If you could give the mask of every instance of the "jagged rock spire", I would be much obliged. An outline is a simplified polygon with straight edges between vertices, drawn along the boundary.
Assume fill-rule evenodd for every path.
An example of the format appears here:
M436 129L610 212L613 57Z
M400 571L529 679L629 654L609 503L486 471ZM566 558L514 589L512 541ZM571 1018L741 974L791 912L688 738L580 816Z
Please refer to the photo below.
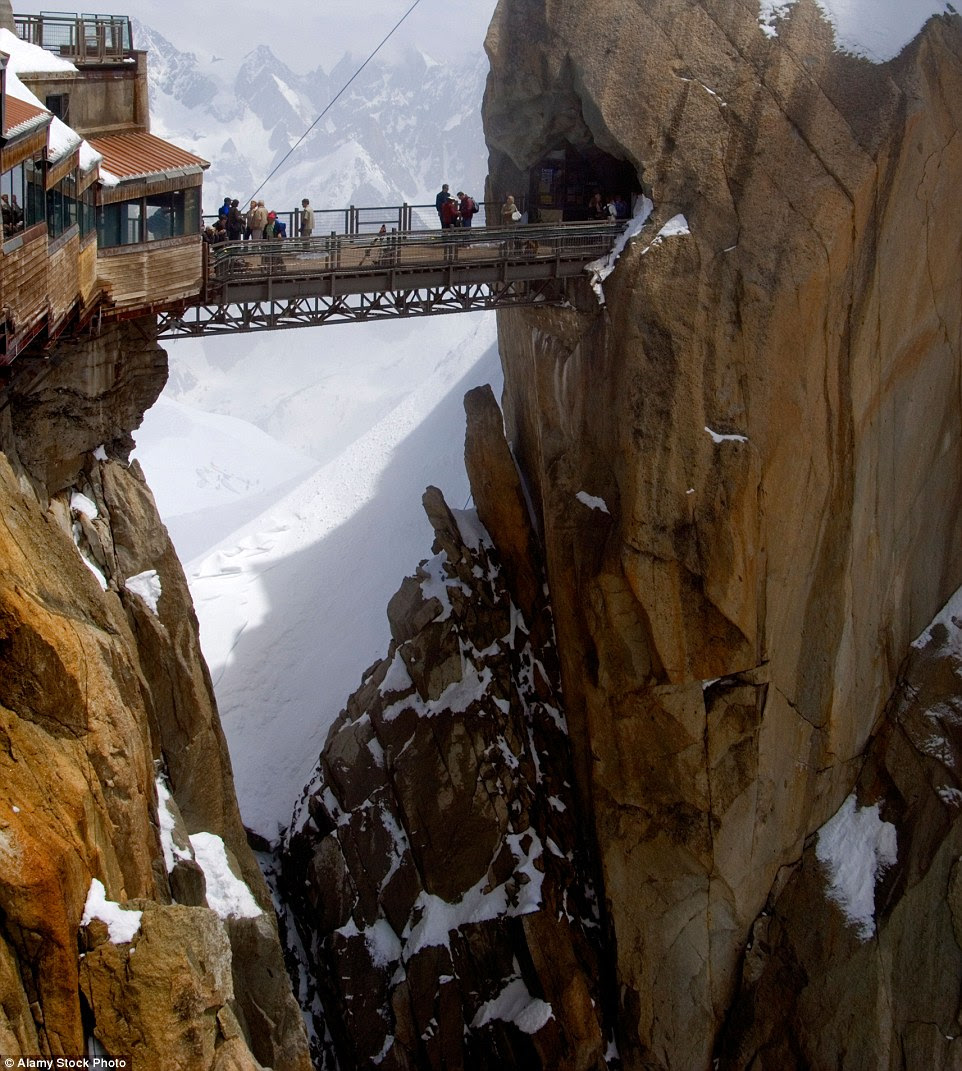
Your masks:
M0 28L5 28L15 33L15 27L14 23L12 6L9 0L0 0Z

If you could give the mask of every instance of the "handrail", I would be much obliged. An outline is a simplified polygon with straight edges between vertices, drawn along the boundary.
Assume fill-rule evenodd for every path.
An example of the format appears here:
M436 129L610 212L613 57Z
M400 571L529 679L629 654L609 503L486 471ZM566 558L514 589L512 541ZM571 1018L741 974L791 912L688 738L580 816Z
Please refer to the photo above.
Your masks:
M130 57L133 51L130 20L127 15L62 14L43 12L39 14L14 14L14 23L17 35L23 40L42 47L76 63L119 63Z
M389 230L395 228L400 231L438 230L440 225L434 202L426 204L407 204L384 206L349 206L341 208L314 208L314 233L328 233L332 231L349 235L376 235L382 225ZM474 218L473 227L486 226L489 220L492 226L500 225L502 202L478 202L479 212ZM285 222L289 238L299 236L300 209L276 212L277 216ZM218 217L214 215L203 215L204 226L212 225ZM247 205L240 205L241 211L246 213ZM524 210L522 202L520 210Z
M434 266L466 266L496 262L523 263L582 260L589 261L604 255L627 224L623 222L604 222L461 229L427 232L402 232L395 230L382 236L340 235L334 232L325 237L224 242L209 247L210 281L219 283L284 276L307 277L335 272L352 273L420 271Z

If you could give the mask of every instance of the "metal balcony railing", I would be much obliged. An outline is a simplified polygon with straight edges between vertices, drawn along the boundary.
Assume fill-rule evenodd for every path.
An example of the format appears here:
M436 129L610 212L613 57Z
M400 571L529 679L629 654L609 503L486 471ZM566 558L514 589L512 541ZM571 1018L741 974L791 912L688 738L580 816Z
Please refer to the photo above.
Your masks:
M210 282L224 284L258 280L307 278L335 274L361 274L391 271L395 286L403 272L415 275L437 267L464 269L472 267L495 268L500 265L525 264L535 269L532 277L557 275L553 266L562 262L582 264L606 255L625 223L583 223L486 228L454 229L429 232L388 232L383 235L337 235L288 240L271 239L220 243L209 248Z
M48 50L79 65L122 63L132 55L133 47L129 16L90 14L71 14L42 12L38 14L15 14L14 19L17 35L23 40Z
M440 229L438 215L434 204L406 204L389 206L348 206L344 208L312 208L314 219L314 235L334 232L347 235L376 235L381 226L403 232ZM500 226L502 202L478 202L480 211L474 218L473 227ZM276 212L286 226L288 238L298 237L300 210ZM210 225L217 219L217 215L204 215L204 225ZM241 202L240 211L246 212L248 205ZM525 211L523 201L519 198L521 211Z

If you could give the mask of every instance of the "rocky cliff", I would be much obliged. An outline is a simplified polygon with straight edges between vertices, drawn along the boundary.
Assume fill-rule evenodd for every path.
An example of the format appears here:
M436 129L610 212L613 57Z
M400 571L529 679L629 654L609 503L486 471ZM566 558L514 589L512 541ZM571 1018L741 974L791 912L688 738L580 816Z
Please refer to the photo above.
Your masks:
M937 782L917 737L905 739L897 700L882 715L909 645L962 579L962 422L960 416L962 173L962 24L955 14L935 18L895 60L880 65L840 53L815 3L786 4L774 37L760 32L756 4L615 0L569 5L503 0L486 41L493 64L484 108L494 191L513 189L526 169L564 142L630 162L655 203L654 217L604 284L604 307L587 295L571 310L500 314L506 423L543 535L578 790L595 828L620 1001L619 1034L626 1067L706 1068L737 991L741 1026L726 1067L890 1067L886 1053L905 1052L906 1066L950 1067L958 1060L959 948L948 910L937 911L958 837L954 795L929 791L959 778L954 754ZM899 864L879 890L879 936L862 947L873 972L839 972L840 943L803 954L798 932L833 914L807 844L857 787L858 808L875 807L897 829ZM860 1032L849 1044L841 1026L816 1043L818 1017L833 1012L847 984ZM921 976L910 969L931 940L943 950L945 973ZM776 921L742 964L752 929L765 906ZM806 998L770 1004L768 986L801 984ZM583 505L579 491L604 501L607 513ZM770 1059L762 1054L775 1035L787 1040Z
M564 146L632 166L654 209L596 295L586 282L563 309L499 313L508 461L492 409L469 395L468 461L483 537L428 496L438 555L403 586L389 612L395 644L347 705L299 807L283 866L305 964L318 982L303 991L344 1067L767 1068L958 1067L962 1017L960 902L959 614L952 609L910 646L962 580L961 202L962 24L954 12L933 19L896 60L876 64L839 51L818 5L799 0L762 28L756 4L615 0L568 4L501 0L487 40L492 68L484 104L493 196L527 188L527 171ZM533 664L567 735L557 742L530 691Z
M393 640L388 655L373 666L332 729L314 779L298 805L282 854L282 892L300 934L296 949L303 968L302 1000L314 1014L319 1067L603 1069L610 1040L597 896L574 792L552 621L535 534L530 525L524 493L503 434L501 414L489 388L469 392L467 459L479 511L452 513L437 488L428 488L423 503L435 532L434 555L404 582L387 609Z
M166 380L166 361L149 320L106 329L98 336L63 342L38 359L25 354L8 370L0 405L0 770L0 1050L6 1055L77 1055L87 1052L134 1056L137 1068L309 1068L303 1023L286 978L270 897L240 822L227 755L184 576L136 463L129 464L130 435Z

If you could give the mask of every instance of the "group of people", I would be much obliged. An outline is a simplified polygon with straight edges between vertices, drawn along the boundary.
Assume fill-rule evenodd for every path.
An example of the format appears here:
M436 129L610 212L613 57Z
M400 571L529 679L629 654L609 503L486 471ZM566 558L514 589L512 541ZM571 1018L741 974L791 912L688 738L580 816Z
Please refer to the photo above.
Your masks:
M458 191L456 195L451 195L448 184L443 184L441 189L436 198L436 206L442 229L459 228L471 228L474 215L480 210L477 202L469 195L462 191Z
M597 191L590 199L588 203L588 214L590 219L599 221L606 220L624 220L629 218L630 212L629 206L626 200L620 193L606 199Z
M0 215L2 222L3 235L7 236L17 233L23 229L24 214L15 194L11 195L4 194L0 196Z
M264 201L252 200L246 214L239 209L239 200L225 197L214 223L205 229L204 239L211 244L229 241L287 238L287 225L275 212L266 208ZM480 205L463 190L452 195L448 184L443 184L436 198L436 208L442 229L471 227ZM596 191L587 204L588 218L595 221L629 219L630 207L621 193L606 198ZM14 196L13 205L9 204L6 194L0 197L4 232L9 233L22 225L23 213ZM314 211L305 197L297 214L296 229L300 237L311 238L314 228ZM500 210L501 226L513 226L523 219L513 195L508 194Z
M212 245L228 241L271 239L287 239L287 224L272 210L268 210L262 200L252 200L246 213L240 210L238 199L225 197L213 224L205 228L204 239ZM313 227L313 212L309 209L309 200L303 199L300 223L301 235L309 237Z

